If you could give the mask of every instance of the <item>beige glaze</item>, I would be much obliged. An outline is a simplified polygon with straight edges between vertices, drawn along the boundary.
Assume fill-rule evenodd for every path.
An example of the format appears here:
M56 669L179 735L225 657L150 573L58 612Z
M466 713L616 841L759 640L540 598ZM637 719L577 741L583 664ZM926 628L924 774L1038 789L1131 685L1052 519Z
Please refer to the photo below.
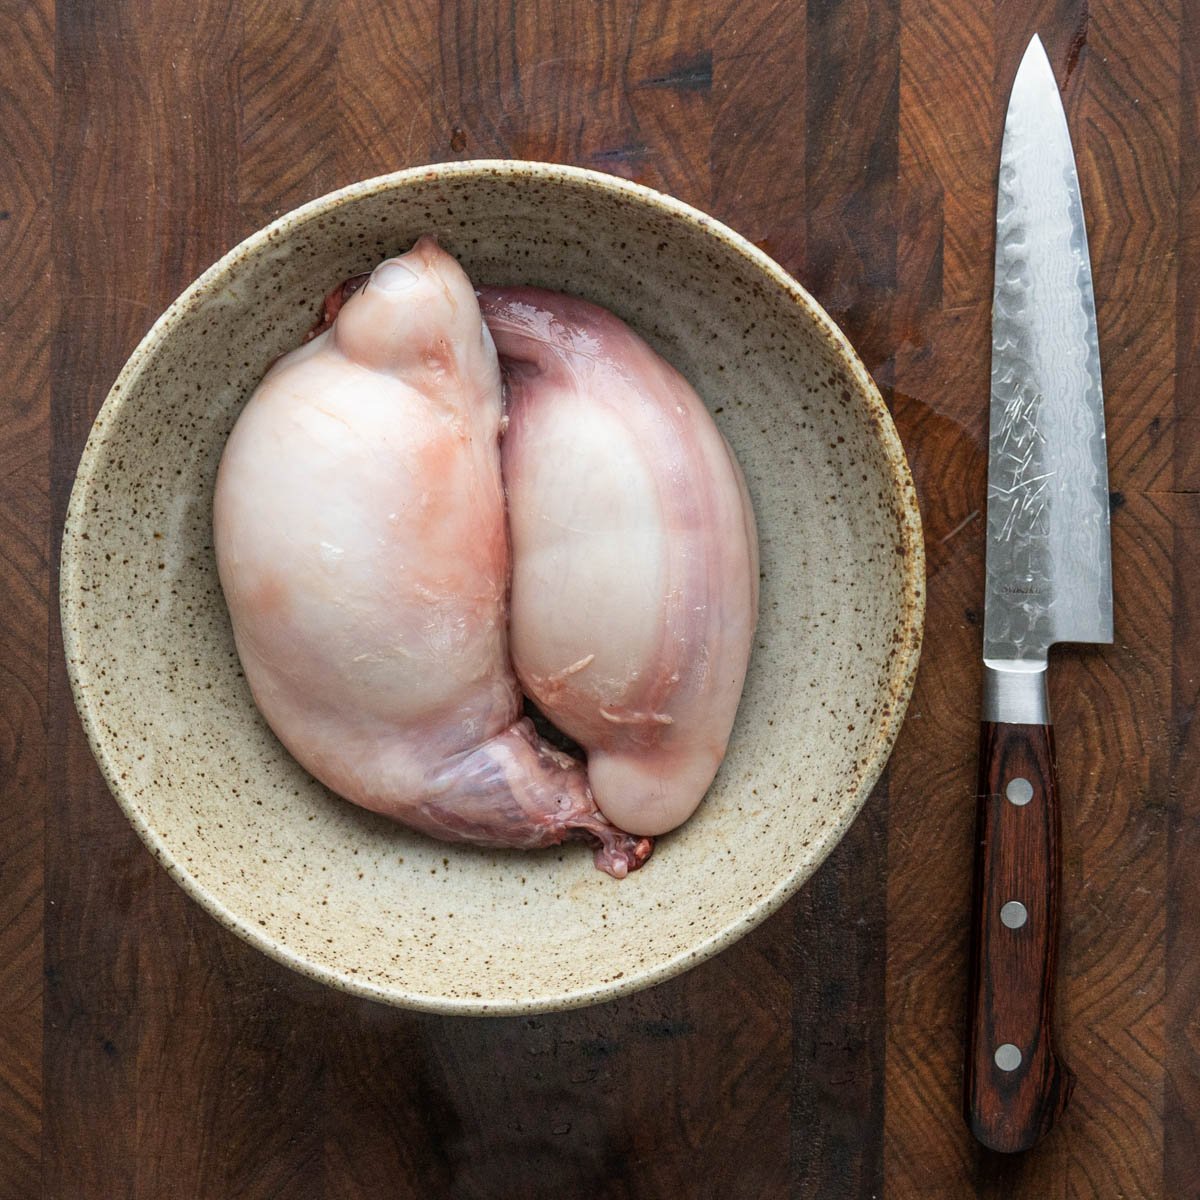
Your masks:
M697 210L623 180L564 166L496 161L423 167L351 186L290 213L227 254L172 305L132 355L95 422L73 490L62 549L62 613L70 680L88 735L109 785L142 837L175 878L221 922L279 960L329 984L384 1001L448 1013L538 1011L595 1002L665 979L721 949L775 910L821 863L859 810L890 752L913 683L923 620L923 557L915 496L900 444L877 391L842 335L802 288L756 248ZM538 285L583 296L621 316L694 385L740 458L757 517L761 558L759 628L728 755L703 805L683 828L661 839L651 862L620 883L596 871L582 844L526 854L439 844L335 798L298 767L258 716L238 661L213 559L211 510L216 467L234 419L273 359L297 343L330 286L402 250L430 230L478 282Z

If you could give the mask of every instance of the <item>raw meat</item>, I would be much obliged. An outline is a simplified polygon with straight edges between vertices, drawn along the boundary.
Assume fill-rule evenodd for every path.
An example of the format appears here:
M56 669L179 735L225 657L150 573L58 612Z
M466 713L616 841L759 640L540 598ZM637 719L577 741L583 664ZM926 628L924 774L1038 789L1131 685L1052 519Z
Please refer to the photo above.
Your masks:
M581 300L531 288L483 288L480 299L507 377L509 426L501 444L513 558L509 642L519 682L548 718L587 749L589 779L598 806L611 821L634 834L658 835L684 822L703 798L724 756L745 678L757 613L757 545L752 508L737 461L700 399L684 379L610 312Z
M509 556L497 441L503 417L497 357L470 283L456 262L426 237L405 255L378 266L366 287L347 298L333 326L274 365L242 413L228 441L217 480L214 519L218 565L241 661L258 707L285 746L312 774L344 797L439 838L496 846L541 848L575 835L597 839L596 865L620 878L650 856L651 840L619 831L596 810L582 764L548 746L519 715L521 698L509 663L506 614Z

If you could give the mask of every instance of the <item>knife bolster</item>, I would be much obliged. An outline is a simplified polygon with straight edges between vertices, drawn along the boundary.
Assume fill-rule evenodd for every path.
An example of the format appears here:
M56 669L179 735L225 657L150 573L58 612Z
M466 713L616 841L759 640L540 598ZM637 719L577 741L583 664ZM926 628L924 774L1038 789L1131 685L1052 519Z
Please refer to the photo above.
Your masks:
M1032 661L1011 662L991 661L984 659L983 706L983 721L998 724L1049 725L1050 721L1046 680L1047 663Z

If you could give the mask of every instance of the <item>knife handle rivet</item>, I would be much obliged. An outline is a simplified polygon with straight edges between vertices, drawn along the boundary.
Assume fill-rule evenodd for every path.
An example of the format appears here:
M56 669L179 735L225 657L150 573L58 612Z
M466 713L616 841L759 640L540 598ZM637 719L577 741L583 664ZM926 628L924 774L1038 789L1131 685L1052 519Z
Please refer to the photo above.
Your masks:
M1007 1072L1015 1071L1021 1064L1023 1055L1017 1045L1006 1043L997 1047L994 1053L994 1060L998 1069Z
M1005 792L1007 800L1017 806L1024 806L1032 800L1034 791L1033 787L1029 780L1023 777L1016 777L1008 782Z
M1025 925L1028 918L1027 908L1019 901L1014 900L1005 903L1000 910L1000 920L1009 929L1018 929Z

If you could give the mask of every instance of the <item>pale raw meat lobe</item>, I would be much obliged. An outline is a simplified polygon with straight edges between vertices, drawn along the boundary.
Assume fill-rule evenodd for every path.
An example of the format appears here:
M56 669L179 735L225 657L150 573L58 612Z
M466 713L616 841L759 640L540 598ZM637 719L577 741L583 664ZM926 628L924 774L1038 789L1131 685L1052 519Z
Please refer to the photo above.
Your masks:
M332 327L275 364L243 411L229 439L219 471L214 506L216 556L241 661L258 707L284 745L313 775L346 798L437 837L492 846L544 847L581 834L598 840L597 865L619 878L648 858L651 842L616 830L596 809L582 765L545 744L523 717L507 648L508 546L497 441L503 414L497 358L472 287L457 263L426 237L407 254L378 266L366 286L346 299Z
M581 300L532 288L482 288L481 306L506 370L508 426L501 445L513 557L509 645L520 684L551 721L587 749L590 785L601 811L623 829L650 836L685 822L702 799L723 759L743 687L757 615L758 563L753 511L739 466L704 405L685 379L610 312Z

